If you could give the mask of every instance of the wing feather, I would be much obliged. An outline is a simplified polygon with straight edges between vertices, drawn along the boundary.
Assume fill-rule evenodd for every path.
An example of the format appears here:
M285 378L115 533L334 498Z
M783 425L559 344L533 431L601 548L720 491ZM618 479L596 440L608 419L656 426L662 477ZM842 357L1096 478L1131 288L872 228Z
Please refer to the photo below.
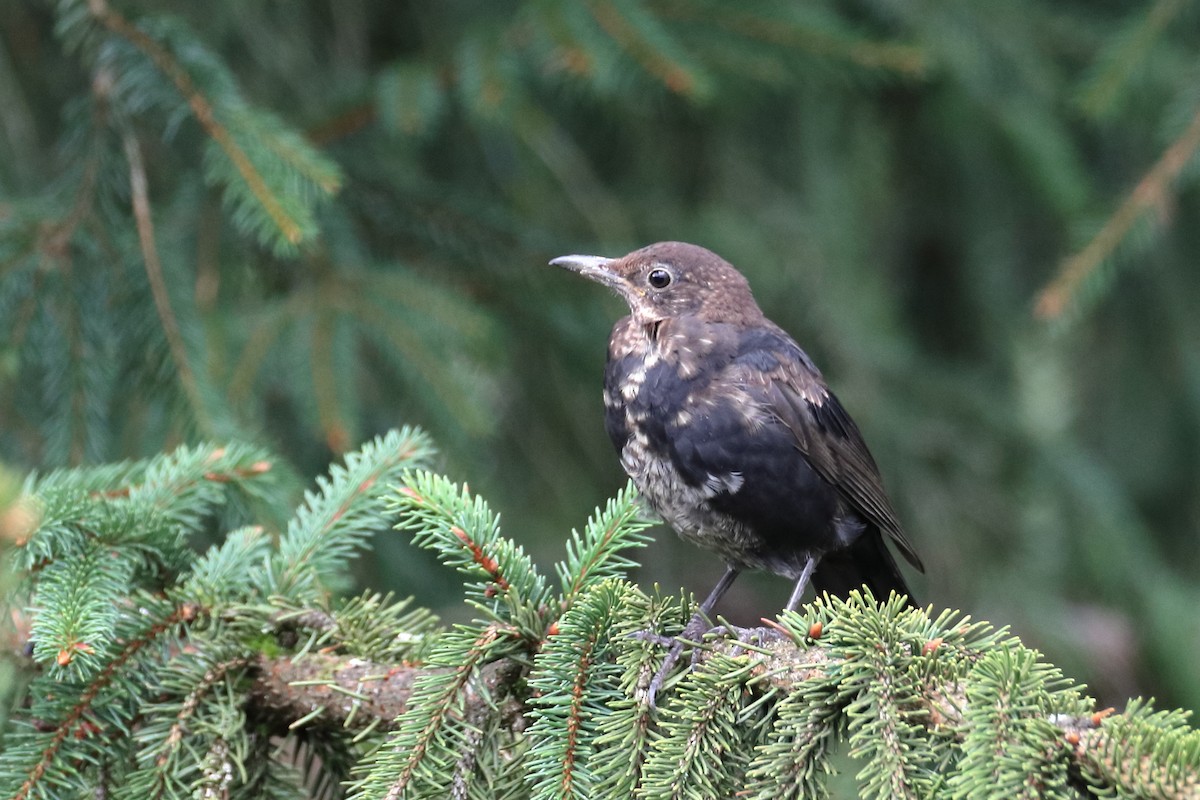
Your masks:
M767 400L767 408L792 432L798 448L818 474L834 486L844 499L870 522L887 533L907 560L920 571L924 569L920 559L906 537L883 488L878 469L855 423L815 371L807 371L803 363L782 360L778 368L769 372L747 373L747 381L758 383Z

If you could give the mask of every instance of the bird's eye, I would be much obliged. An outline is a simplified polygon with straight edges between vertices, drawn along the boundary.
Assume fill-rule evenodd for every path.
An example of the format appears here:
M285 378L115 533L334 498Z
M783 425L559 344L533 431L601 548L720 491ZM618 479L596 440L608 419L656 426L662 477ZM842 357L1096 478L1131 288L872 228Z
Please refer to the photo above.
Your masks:
M664 269L659 268L651 271L648 275L648 281L651 286L656 289L663 289L671 283L672 277L670 273Z

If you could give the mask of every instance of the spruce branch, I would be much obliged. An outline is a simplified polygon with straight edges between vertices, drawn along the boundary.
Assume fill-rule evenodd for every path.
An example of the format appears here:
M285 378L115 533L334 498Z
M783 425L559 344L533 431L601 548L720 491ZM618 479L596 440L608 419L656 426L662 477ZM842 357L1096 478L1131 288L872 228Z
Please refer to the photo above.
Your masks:
M912 662L898 674L917 672L926 676L907 704L906 717L936 739L948 737L960 743L964 756L951 780L952 796L1066 796L1068 774L1083 774L1091 787L1119 787L1135 796L1200 798L1200 732L1187 725L1185 712L1156 713L1135 699L1124 713L1082 713L1088 702L1053 668L1004 632L945 611L935 619L916 609L895 616L897 602L880 607L878 617L860 596L848 600L820 600L804 608L805 614L785 614L780 623L787 634L766 640L753 671L761 689L774 689L790 699L811 692L822 699L810 709L835 716L823 733L836 734L845 703L863 689L847 691L846 678L861 668L862 653L842 649L857 639L857 619L875 623L891 617L905 632L896 641ZM738 655L741 646L735 639L717 639L699 657ZM997 731L996 725L1009 726L1000 746L975 741L982 731ZM773 781L768 761L759 761L750 776ZM783 740L761 751L778 766ZM776 796L777 783L753 796ZM1005 755L1015 747L1022 755Z
M352 440L346 422L346 417L339 398L338 388L339 384L334 369L336 361L334 353L335 317L326 309L318 309L312 328L312 342L310 350L310 359L318 424L323 432L326 444L335 453L345 452Z
M395 734L362 766L369 770L354 786L351 796L362 799L383 796L390 800L415 794L434 792L444 783L438 780L439 764L460 762L466 749L461 737L466 710L476 703L483 702L494 708L502 689L508 689L517 667L485 675L483 669L496 655L510 649L516 630L494 622L481 630L464 627L444 636L426 662L432 667L444 667L446 671L425 671L414 680L410 701L413 711L401 717Z
M360 658L310 652L303 658L261 656L255 666L255 680L248 694L257 714L276 722L281 729L291 729L298 721L310 716L315 709L322 709L321 714L308 722L308 727L318 726L359 732L367 730L390 731L408 708L415 680L428 669L416 664L389 664L372 662ZM503 670L507 666L496 661L491 670Z
M34 659L59 679L86 680L102 668L110 657L121 616L127 613L133 592L140 587L160 590L187 569L187 533L200 529L232 487L264 475L268 463L260 450L239 445L224 447L180 448L169 454L116 466L57 471L26 482L24 506L35 511L35 530L8 555L23 571L18 585L33 616L29 633Z
M436 642L438 636L437 619L428 609L413 605L412 598L396 601L392 595L367 593L320 607L292 605L278 596L271 599L272 605L278 608L271 616L271 624L277 631L307 629L316 635L304 652L335 653L370 653L375 661L408 666L423 663L430 646Z
M654 0L653 5L663 16L670 19L717 24L748 39L768 45L804 51L826 58L845 61L858 67L887 70L911 78L922 78L929 70L929 56L920 46L890 41L877 41L815 25L805 25L788 19L768 18L758 14L741 11L739 7L727 4L698 4L689 0Z
M196 119L211 138L220 146L267 213L275 222L284 238L294 246L301 241L303 232L299 223L286 212L280 199L276 196L252 161L227 128L219 121L213 104L198 88L186 70L171 54L168 50L109 6L106 0L87 0L89 12L107 29L128 41L145 55L172 81L191 109Z
M228 796L238 770L238 766L242 759L236 758L227 741L216 737L210 746L204 758L200 780L197 782L195 796L203 800L219 800Z
M333 195L340 187L341 178L337 166L315 150L281 119L265 109L249 106L239 98L232 98L222 105L221 115L229 139L210 138L203 157L206 182L223 187L223 203L230 211L232 220L241 230L253 234L259 241L270 245L278 256L296 255L299 244L314 240L320 233L316 212L318 203ZM244 161L256 166L258 179L255 183L246 182ZM236 161L230 158L231 149L242 156ZM271 202L264 206L264 196Z
M1187 713L1176 711L1154 711L1152 703L1134 699L1122 714L1111 714L1112 709L1088 716L1056 719L1054 723L1066 731L1065 737L1073 761L1093 785L1111 786L1128 795L1189 800L1200 798L1200 731L1187 726Z
M127 588L133 568L129 561L113 558L107 547L92 545L68 560L56 562L43 571L39 581L30 636L33 644L33 658L40 663L50 665L54 673L63 677L89 677L103 667L117 615L117 606Z
M224 186L224 200L233 210L233 222L282 254L294 253L298 245L315 237L318 231L313 211L316 202L339 191L341 180L339 169L268 111L245 104L231 77L190 38L183 39L188 46L170 46L162 34L171 28L161 19L136 25L109 6L107 0L86 0L86 15L147 60L166 79L207 135L208 147L204 160L206 181ZM131 66L118 61L116 79L122 79ZM162 90L146 85L141 89L160 96L155 99L163 103ZM85 35L74 16L71 21L77 35ZM145 96L135 99L138 112L145 103Z
M666 653L656 637L646 635L666 628L681 629L685 622L683 605L668 598L648 597L640 592L631 592L624 598L622 612L610 635L610 641L622 645L616 647L615 662L622 672L615 698L606 698L607 713L597 719L594 749L599 752L612 751L629 754L627 758L601 758L593 767L596 797L631 797L642 781L646 757L655 732L655 715L647 700L648 687Z
M332 465L328 478L318 478L318 492L306 491L303 504L281 538L271 581L274 592L287 595L303 586L311 591L313 578L337 579L336 573L371 534L386 529L389 525L384 498L389 492L389 482L398 478L407 469L421 465L432 455L433 449L426 435L414 429L405 428L376 438L345 458L344 466Z
M912 707L910 688L904 684L904 674L899 679L884 649L872 666L875 682L866 683L866 691L846 708L846 713L850 720L850 756L863 759L867 764L859 775L866 796L881 798L916 798L923 796L921 779L918 773L923 767L907 743L913 724L908 718Z
M672 93L690 97L703 97L711 90L710 79L698 64L685 62L690 60L655 18L635 2L623 3L587 1L586 7L597 23L616 44L625 51L650 75L657 79Z
M86 157L83 163L80 178L67 214L61 219L40 231L36 242L38 251L51 261L69 258L70 244L77 230L92 214L104 152L102 138L98 133L107 115L107 88L112 76L96 75L92 84L93 93L99 101L93 109ZM19 345L24 338L26 329L35 311L35 296L31 295L15 327L10 340Z
M235 656L211 665L191 687L178 705L169 728L164 736L152 725L146 725L137 735L150 745L140 749L138 755L145 771L151 775L149 787L139 787L139 779L146 777L135 774L129 778L129 786L141 788L153 800L167 796L170 783L177 781L176 774L187 771L179 769L186 754L186 737L195 717L218 687L224 686L228 692L231 675L247 668L253 661L247 656Z
M149 197L148 181L139 141L130 129L123 133L124 148L129 167L129 179L131 202L144 266L154 302L178 378L201 430L210 436L216 433L213 423L197 381L176 315L172 307L157 246ZM92 0L101 3L105 0Z
M995 651L985 655L973 669L974 679L966 689L964 749L966 753L959 772L950 779L950 797L1038 798L1052 791L1062 791L1066 785L1065 736L1044 714L1050 692L1063 683L1062 675L1048 665L1039 663L1036 652L1020 649Z
M419 436L390 434L348 457L307 501L278 547L255 525L238 529L155 596L138 590L132 604L112 602L118 616L108 649L96 648L94 668L74 683L46 674L35 677L28 708L16 712L31 728L12 732L0 757L0 779L19 800L102 785L124 797L165 798L243 792L289 794L352 777L355 800L389 798L574 797L825 797L831 754L843 741L862 762L858 778L863 796L1040 797L1073 800L1088 791L1151 797L1198 797L1200 737L1180 712L1161 713L1135 701L1123 714L1100 712L1067 679L1008 633L948 611L937 614L853 592L848 599L822 597L756 632L709 636L696 647L693 667L668 684L659 710L650 710L644 692L664 653L659 633L682 631L692 604L646 595L623 578L624 550L642 536L631 491L624 491L570 538L559 594L552 593L521 549L501 535L487 503L449 480L402 467L426 447ZM97 542L64 523L66 510L137 504L193 520L224 484L204 477L209 472L238 475L254 453L239 454L198 447L144 462L51 474L43 480L69 498L50 519L60 548ZM475 581L468 594L486 619L439 630L428 611L373 594L333 601L319 580L344 559L366 532L394 523ZM43 584L92 592L97 561L72 556L41 571ZM295 769L262 747L271 738L300 755ZM405 479L392 496L377 493L385 477ZM294 559L321 566L319 572L289 571ZM34 647L51 642L49 628L37 627Z
M469 432L488 430L491 421L490 412L480 402L489 386L481 380L486 373L481 360L466 378L459 370L446 370L447 362L457 362L469 351L486 356L496 341L487 319L476 309L445 293L430 290L430 286L406 270L396 270L388 273L377 270L334 283L326 300L344 316L360 325L363 337L385 354L396 371L420 376L421 385L430 398L425 401L431 411L445 415L447 423ZM431 347L431 342L446 342L439 347Z
M776 721L753 766L747 773L747 797L763 800L782 798L796 800L811 800L828 796L826 780L833 771L829 758L837 738L844 733L842 719L845 704L838 702L836 680L814 672L813 679L806 680L795 692L785 695L775 710Z
M653 741L644 768L644 778L637 796L641 798L693 798L730 796L743 779L743 771L749 760L747 743L742 741L746 726L743 712L749 698L747 685L755 670L756 659L713 652L704 657L687 675L660 720L660 737Z
M1157 0L1144 8L1140 8L1130 15L1130 23L1112 37L1112 43L1102 51L1098 67L1089 79L1078 99L1079 106L1092 117L1103 117L1113 112L1118 100L1130 83L1130 76L1137 74L1137 69L1154 51L1163 34L1182 12L1186 11L1187 3L1182 0Z
M273 462L263 449L237 443L222 446L206 445L195 447L181 446L170 452L141 460L52 471L40 476L32 476L26 483L26 493L30 495L55 494L55 501L68 503L66 510L54 508L53 515L70 514L70 501L81 494L94 501L116 501L132 498L148 501L161 511L169 511L176 505L189 505L194 497L211 495L202 484L232 484L244 489L249 481L261 482L273 468ZM49 518L42 518L42 527L52 523ZM46 507L45 514L52 514L51 509Z
M960 741L968 757L957 768L964 777L947 788L971 796L1062 796L1065 766L1087 775L1092 786L1119 786L1140 796L1196 797L1200 778L1200 737L1178 713L1164 715L1134 701L1125 713L1074 714L1079 707L1070 691L1057 701L1043 692L1037 674L1048 674L1053 695L1057 672L988 627L965 622L928 651L923 645L907 656L918 661L949 662L982 676L1001 664L999 676L1016 667L1035 680L1008 697L977 695L978 678L945 683L928 683L909 700L906 713L937 740ZM594 681L564 681L547 660L486 653L507 634L493 624L469 640L470 660L451 666L445 656L426 663L387 663L313 652L303 658L259 657L250 696L252 711L282 731L299 722L311 730L344 731L346 735L368 735L412 724L411 713L425 720L414 743L425 749L439 736L439 727L498 714L495 698L510 698L527 679L558 693L575 712L563 718L577 738L558 738L544 723L546 709L558 703L545 694L528 705L517 702L501 715L507 736L524 731L547 744L528 765L534 776L556 768L559 782L588 762L578 759L578 747L604 745L589 781L611 771L613 739L587 718L615 719L607 693L622 683L614 673ZM748 708L749 693L769 692L781 697L773 730L751 762L745 787L748 797L820 797L833 743L843 734L849 699L868 691L856 678L846 685L847 670L862 670L857 654L831 655L836 638L809 640L785 621L784 628L795 636L766 638L759 652L748 652L733 638L717 638L698 656L699 671L685 679L683 693L658 719L666 736L645 749L659 772L647 777L648 796L667 796L711 784L714 774L697 785L682 777L680 755L698 757L712 747L731 746L725 758L739 750L728 725L753 726L735 710ZM1038 734L1039 749L1015 758L1011 748L1024 749L1024 733L978 750L979 774L971 764L973 722L961 712L1009 715L1007 721L1039 731L1059 731L1051 741ZM602 650L571 653L574 625L567 619L550 641L562 638L561 654L601 676L610 668ZM423 760L398 741L392 753L408 755L393 789L408 787ZM430 715L413 691L436 687L437 713ZM555 785L589 797L576 777ZM551 743L576 754L556 761ZM832 625L846 608L833 604ZM572 614L581 621L589 616L579 605ZM1057 703L1069 713L1045 712ZM818 603L808 618L824 616ZM997 788L991 795L980 794L984 785ZM873 615L867 606L849 614ZM595 600L606 590L597 588L588 594ZM471 748L454 746L459 758ZM998 774L997 757L1008 763ZM465 736L481 726L467 725ZM592 796L618 796L603 790ZM627 644L625 636L608 640ZM1157 795L1167 785L1172 794ZM1029 706L1031 696L1044 699Z
M188 603L173 608L164 616L150 623L138 636L127 641L118 653L86 686L63 719L51 727L49 739L43 747L40 757L30 769L26 778L14 796L12 800L26 800L40 783L55 760L59 750L70 735L75 733L101 692L121 676L121 671L131 659L177 626L193 620L203 611Z
M482 498L472 496L467 486L460 487L443 478L427 472L407 473L392 505L401 518L397 530L412 531L414 543L433 551L447 564L473 579L467 586L467 596L475 607L498 622L515 626L528 641L537 642L542 640L551 621L557 614L558 608L551 608L551 594L544 578L521 547L500 534L499 521Z
M556 119L537 104L527 103L514 118L514 132L554 176L565 195L592 228L598 238L608 237L619 241L636 239L634 222L611 191L592 167L581 148L562 128Z
M195 448L184 447L149 459L99 467L59 470L26 480L24 492L37 517L37 531L19 544L13 555L29 581L62 559L75 557L96 546L108 547L122 560L153 561L170 572L183 567L181 561L186 550L186 534L198 530L234 488L246 492L270 488L271 463L263 450L235 443L222 447L209 445Z
M1063 262L1056 277L1039 292L1034 311L1038 318L1051 321L1058 320L1078 300L1081 291L1098 268L1109 260L1137 222L1150 213L1164 218L1171 199L1172 186L1200 147L1200 108L1197 108L1184 132L1168 146L1159 159L1143 177L1101 228L1082 249Z
M849 722L850 755L864 759L866 764L859 775L863 793L879 798L916 798L927 794L929 769L912 751L913 734L919 723L914 717L922 712L915 701L920 689L918 675L902 666L912 654L911 644L903 641L898 615L904 613L902 604L893 601L880 606L878 617L864 616L864 629L844 636L831 622L830 638L844 645L844 667L839 692L850 698L844 712Z
M613 704L626 698L619 690L619 677L623 671L613 658L614 645L610 637L636 592L628 583L611 578L590 590L562 616L536 656L529 684L536 694L531 702L534 712L528 735L534 743L529 768L534 777L533 798L595 797L595 765L591 763L599 721L614 711Z
M616 496L608 501L603 510L597 508L587 523L582 536L573 529L566 543L567 559L555 566L562 584L563 605L569 606L581 592L605 579L620 576L637 564L621 553L625 548L644 547L650 540L643 532L654 523L642 517L635 489L629 482Z
M231 402L240 404L248 401L256 378L262 370L277 343L284 334L293 316L303 313L303 308L308 307L310 298L301 293L287 303L268 307L261 312L230 373L226 390Z

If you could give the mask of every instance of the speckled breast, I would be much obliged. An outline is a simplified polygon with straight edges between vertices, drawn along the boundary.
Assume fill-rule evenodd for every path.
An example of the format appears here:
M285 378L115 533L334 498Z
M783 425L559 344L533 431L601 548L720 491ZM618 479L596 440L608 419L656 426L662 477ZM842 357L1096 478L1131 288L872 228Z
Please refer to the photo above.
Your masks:
M693 417L704 412L704 404L697 394L704 386L698 382L701 372L673 357L679 350L662 347L663 341L652 338L645 329L622 320L614 331L606 373L604 398L607 429L618 452L622 467L638 488L644 502L684 539L722 555L727 562L750 568L769 569L768 558L759 552L762 544L754 534L732 518L713 509L709 501L720 492L737 492L741 479L740 474L704 475L688 480L673 459L675 438Z

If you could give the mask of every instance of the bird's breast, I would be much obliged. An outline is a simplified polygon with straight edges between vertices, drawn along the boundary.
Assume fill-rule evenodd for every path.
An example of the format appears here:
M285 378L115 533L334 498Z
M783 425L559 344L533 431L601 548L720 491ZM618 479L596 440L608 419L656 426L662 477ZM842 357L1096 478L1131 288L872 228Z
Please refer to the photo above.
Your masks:
M755 566L754 554L761 543L752 530L735 519L714 510L709 502L715 497L739 492L745 479L739 471L726 468L707 470L701 465L680 463L681 453L692 452L691 437L708 436L715 423L751 432L754 402L743 390L715 382L721 371L719 359L712 359L714 339L683 341L680 336L653 338L618 329L610 349L605 385L606 426L619 455L623 469L634 480L645 503L683 538L722 554L728 562Z

